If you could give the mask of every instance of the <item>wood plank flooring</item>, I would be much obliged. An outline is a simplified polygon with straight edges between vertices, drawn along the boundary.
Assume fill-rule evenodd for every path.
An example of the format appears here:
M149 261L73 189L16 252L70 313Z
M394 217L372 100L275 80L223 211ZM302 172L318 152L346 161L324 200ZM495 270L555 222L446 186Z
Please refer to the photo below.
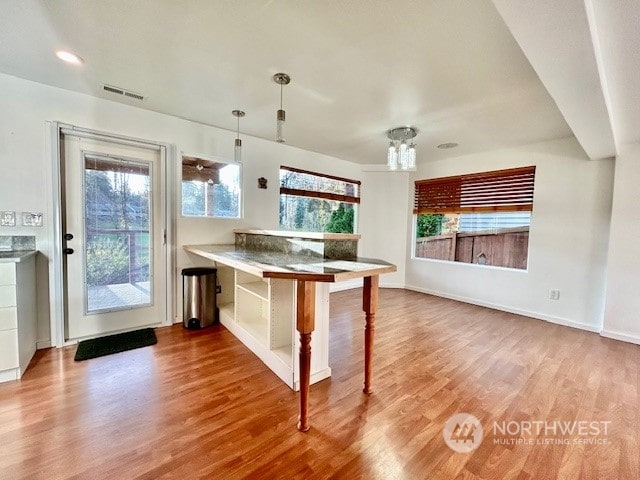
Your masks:
M331 295L331 378L311 387L310 408L311 431L303 433L296 431L297 397L222 326L195 332L176 326L157 330L158 345L82 362L73 362L75 347L40 351L21 381L0 384L0 479L94 479L227 478L464 479L640 479L639 398L640 347L545 322L408 291L382 289L377 316L372 396L363 395L363 316L360 289ZM608 434L596 437L604 444L575 443L595 436L570 435L568 444L502 444L496 440L517 439L519 435L505 436L492 431L493 421L609 422ZM484 439L475 451L463 454L452 451L443 440L443 426L450 416L461 411L476 415L483 425ZM534 442L544 440L545 434L530 437Z

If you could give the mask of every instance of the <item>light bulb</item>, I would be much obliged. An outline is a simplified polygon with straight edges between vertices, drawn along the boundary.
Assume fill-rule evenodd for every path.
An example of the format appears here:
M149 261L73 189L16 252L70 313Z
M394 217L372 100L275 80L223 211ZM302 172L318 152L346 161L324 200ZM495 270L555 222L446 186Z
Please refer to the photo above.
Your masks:
M285 141L283 134L283 129L285 121L285 111L283 110L278 110L277 113L277 124L276 141L279 143L284 143Z
M59 59L71 64L80 65L84 63L83 59L77 55L71 52L62 50L57 50L59 51L54 52Z

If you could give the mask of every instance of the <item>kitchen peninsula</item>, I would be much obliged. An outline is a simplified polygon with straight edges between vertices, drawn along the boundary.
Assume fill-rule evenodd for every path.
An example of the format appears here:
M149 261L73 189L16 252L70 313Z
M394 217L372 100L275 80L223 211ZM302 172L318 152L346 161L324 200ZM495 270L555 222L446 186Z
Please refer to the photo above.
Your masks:
M377 307L379 275L396 271L396 266L380 260L359 258L356 252L359 235L326 233L253 230L235 230L235 245L190 245L182 247L188 252L213 261L218 269L218 277L223 291L218 295L221 323L235 335L290 387L300 391L298 430L305 431L309 430L308 413L309 385L328 377L331 372L328 365L329 283L364 277L363 308L365 315L365 354L364 393L371 393L371 377L375 315ZM299 348L298 358L294 354L294 348ZM311 354L312 345L314 353L313 360Z

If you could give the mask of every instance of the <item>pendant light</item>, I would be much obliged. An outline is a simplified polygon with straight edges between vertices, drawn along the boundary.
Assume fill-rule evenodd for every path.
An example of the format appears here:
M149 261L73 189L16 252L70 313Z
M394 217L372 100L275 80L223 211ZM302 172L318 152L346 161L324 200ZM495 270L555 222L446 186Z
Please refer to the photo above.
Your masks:
M416 169L416 146L412 139L418 134L417 129L410 127L399 127L387 131L387 136L390 140L388 149L387 166L388 170L393 171L399 170L404 171L412 171ZM407 145L407 140L411 140L411 144Z
M276 141L280 143L284 143L285 141L283 134L283 129L285 121L285 112L282 107L283 85L288 85L291 79L288 74L284 73L276 73L273 77L274 82L280 85L280 108L277 112L277 122Z
M241 163L241 158L242 142L239 136L239 124L240 118L245 116L245 112L240 110L233 110L232 113L237 119L237 136L235 140L234 155L234 161L237 163Z

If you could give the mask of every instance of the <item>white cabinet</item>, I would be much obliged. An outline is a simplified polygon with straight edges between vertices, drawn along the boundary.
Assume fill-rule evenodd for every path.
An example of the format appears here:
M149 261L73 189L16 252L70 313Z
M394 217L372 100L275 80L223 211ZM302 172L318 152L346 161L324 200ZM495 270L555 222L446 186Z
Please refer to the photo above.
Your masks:
M267 365L275 374L291 388L295 390L299 390L299 375L297 357L300 342L295 328L296 304L296 282L291 280L273 279L265 279L241 270L224 266L218 263L218 280L223 290L217 299L221 323L230 331ZM316 303L323 308L316 308L316 329L312 337L312 355L311 383L315 383L332 375L328 363L328 284L317 283Z
M10 262L0 263L0 382L19 379L24 373L36 350L37 332L37 320L35 306L35 254L16 262Z

